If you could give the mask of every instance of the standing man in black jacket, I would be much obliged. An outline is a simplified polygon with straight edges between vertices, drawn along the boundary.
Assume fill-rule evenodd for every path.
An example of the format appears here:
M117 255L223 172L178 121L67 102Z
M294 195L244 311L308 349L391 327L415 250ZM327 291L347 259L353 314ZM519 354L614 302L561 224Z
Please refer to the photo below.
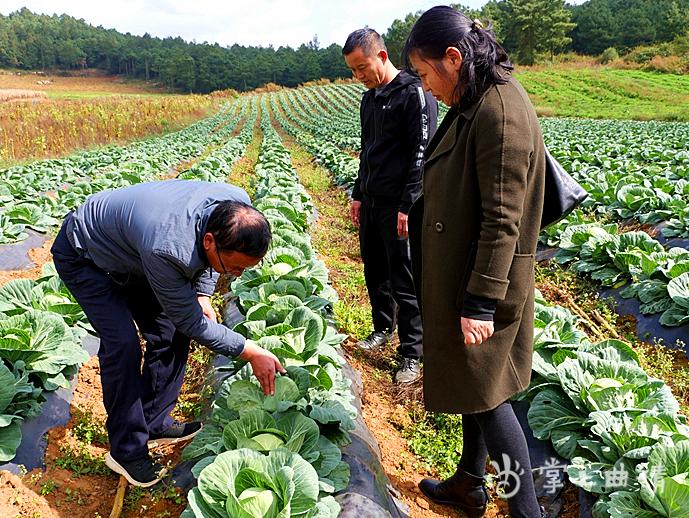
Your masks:
M409 383L420 377L420 361L422 357L422 334L421 319L413 285L408 238L407 217L410 207L420 194L424 151L437 125L437 103L431 95L424 92L418 77L397 69L389 59L383 38L374 29L364 28L350 34L343 49L344 58L355 78L368 88L361 101L361 149L359 174L353 188L350 214L353 224L360 228L360 245L367 287L371 303L374 331L357 345L368 350L386 345L397 321L400 344L401 367L395 378L398 383Z

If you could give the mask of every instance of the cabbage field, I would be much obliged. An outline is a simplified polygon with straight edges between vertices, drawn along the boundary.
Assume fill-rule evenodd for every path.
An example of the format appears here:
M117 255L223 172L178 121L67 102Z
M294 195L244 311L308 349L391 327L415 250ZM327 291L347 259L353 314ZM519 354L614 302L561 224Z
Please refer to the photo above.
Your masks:
M348 338L331 311L341 294L332 287L330 273L309 235L318 215L311 192L303 185L286 142L303 149L331 175L332 182L343 190L350 188L358 172L360 85L331 84L242 96L226 105L215 115L177 132L125 146L110 146L62 158L19 165L0 171L0 245L17 246L32 232L54 234L64 214L95 192L162 178L180 178L234 183L230 170L247 155L253 141L259 150L248 184L255 206L267 216L274 233L273 245L261 264L234 281L224 301L237 307L239 318L225 317L226 324L278 355L289 374L277 378L275 396L265 397L247 365L232 363L208 402L203 431L181 452L197 483L186 495L185 517L287 517L334 518L340 515L354 480L345 454L361 420L342 344ZM520 399L529 403L528 421L535 437L549 443L562 461L571 484L595 499L594 517L689 517L689 430L682 403L666 382L647 373L634 346L623 339L596 340L581 324L581 316L537 293L532 384ZM571 272L638 303L638 314L657 319L660 328L689 328L689 124L677 123L542 119L547 147L591 194L582 207L543 234L540 245ZM80 342L92 330L78 306L48 263L39 278L9 280L0 290L0 462L10 462L21 445L23 423L40 414L46 392L68 386L88 356Z

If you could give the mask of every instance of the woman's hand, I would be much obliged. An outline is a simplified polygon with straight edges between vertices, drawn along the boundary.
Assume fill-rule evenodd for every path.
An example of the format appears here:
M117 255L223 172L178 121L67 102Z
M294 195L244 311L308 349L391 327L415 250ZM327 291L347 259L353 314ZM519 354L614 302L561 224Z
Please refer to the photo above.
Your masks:
M275 391L275 374L276 370L285 375L287 372L274 354L261 347L255 342L251 340L246 340L242 353L238 356L242 359L247 361L251 364L254 375L258 380L265 395L273 395Z
M493 335L494 331L494 326L493 321L480 320L462 317L461 318L461 329L465 339L465 345L479 345Z
M204 316L217 324L217 315L212 305L210 297L203 295L199 295L197 298L200 306L201 306Z

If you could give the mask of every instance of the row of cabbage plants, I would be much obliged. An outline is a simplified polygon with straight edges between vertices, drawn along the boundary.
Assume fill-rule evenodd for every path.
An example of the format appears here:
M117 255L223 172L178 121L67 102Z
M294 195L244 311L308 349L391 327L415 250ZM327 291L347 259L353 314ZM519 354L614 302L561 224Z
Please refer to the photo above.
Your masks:
M264 517L271 518L295 516L326 518L339 516L340 507L331 494L348 487L349 467L342 459L340 446L348 443L356 413L348 380L342 375L343 360L336 349L344 338L327 322L327 310L337 298L329 284L327 268L316 257L308 235L308 225L314 214L312 203L291 165L290 156L267 119L262 122L264 138L256 170L255 206L264 213L270 222L274 237L271 248L259 267L247 271L231 285L244 319L235 329L277 355L289 374L275 378L275 395L265 397L248 364L235 363L237 371L222 384L213 403L212 412L202 431L183 452L183 458L197 460L192 471L199 484L189 492L185 517Z
M254 135L254 127L258 114L258 104L252 99L250 111L244 119L243 125L239 135L228 140L224 145L210 153L200 160L180 172L177 178L191 180L199 180L213 182L226 182L230 171L235 162L245 154L246 150Z
M340 148L359 152L361 148L360 126L359 122L358 109L352 109L358 106L352 103L346 111L334 109L331 98L325 99L316 93L324 91L322 87L312 88L284 91L284 95L292 106L290 111L298 118L300 127L317 138L330 142Z
M356 107L360 101L363 89L360 85L353 83L347 87L335 85L308 88L310 91L321 99L327 110L330 112L336 111L341 113L348 118L356 117L356 110L352 111L352 106ZM351 95L346 95L348 90Z
M640 366L638 355L624 342L614 339L591 344L584 332L577 328L577 318L564 308L550 305L537 293L535 321L533 369L534 373L530 387L521 397L530 401L528 422L536 438L551 441L556 452L570 462L561 466L555 458L546 468L551 470L566 469L570 482L598 497L594 509L594 517L630 518L680 517L689 514L689 427L671 390L662 380L650 377Z
M270 100L272 112L274 116L283 129L295 138L299 144L306 148L309 153L313 155L317 162L330 171L338 185L344 188L351 188L358 174L359 160L333 143L328 138L318 137L307 131L302 123L302 119L296 115L295 108L289 101L289 95L282 94L272 94Z
M689 124L684 123L542 119L541 123L547 144L553 153L591 194L585 206L595 213L621 220L633 218L645 224L667 223L661 231L668 237L689 237L689 151L685 148L689 133ZM319 138L325 138L342 148L360 150L357 111L359 99L351 97L354 85L335 85L290 91L288 95L297 126ZM440 120L446 111L446 106L440 105Z
M554 259L562 264L569 263L572 270L578 273L587 274L604 286L620 288L626 286L619 295L626 298L637 298L640 303L640 312L645 315L660 314L660 324L667 326L679 326L689 322L689 250L681 247L667 248L644 232L638 231L620 233L616 224L586 223L575 224L572 220L580 217L575 215L561 232L557 240L559 249Z
M582 184L591 193L586 205L599 213L604 213L616 219L635 219L645 224L667 222L662 231L666 237L678 236L689 237L689 153L686 143L689 138L689 123L544 119L540 122L544 130L545 138L554 155Z
M64 215L71 209L82 203L87 196L99 191L157 179L179 163L199 157L206 151L227 141L248 108L248 98L243 99L225 106L219 113L177 132L135 143L126 147L110 146L94 151L89 151L61 159L43 160L20 166L16 166L0 171L0 244L17 242L27 238L26 228L45 232L57 226Z
M38 280L23 279L11 281L0 287L0 463L13 459L22 439L21 424L23 420L36 416L40 413L45 397L44 392L69 387L69 382L77 372L80 365L88 359L88 354L82 347L82 340L91 328L83 312L49 263L43 269L42 275Z

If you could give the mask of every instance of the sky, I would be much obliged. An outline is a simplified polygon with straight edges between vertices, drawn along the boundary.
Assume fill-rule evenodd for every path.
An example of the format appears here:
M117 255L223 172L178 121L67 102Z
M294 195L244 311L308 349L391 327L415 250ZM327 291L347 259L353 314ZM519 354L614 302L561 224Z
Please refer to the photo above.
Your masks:
M290 0L284 1L272 0L25 0L0 0L0 13L6 15L23 7L42 14L67 14L91 24L139 35L146 33L157 37L179 36L188 41L218 43L224 46L235 44L261 46L298 46L311 40L316 34L322 48L334 42L343 45L349 32L367 25L383 34L394 20L414 11L427 9L435 5L442 4L442 0ZM479 8L487 0L462 0L462 4Z

